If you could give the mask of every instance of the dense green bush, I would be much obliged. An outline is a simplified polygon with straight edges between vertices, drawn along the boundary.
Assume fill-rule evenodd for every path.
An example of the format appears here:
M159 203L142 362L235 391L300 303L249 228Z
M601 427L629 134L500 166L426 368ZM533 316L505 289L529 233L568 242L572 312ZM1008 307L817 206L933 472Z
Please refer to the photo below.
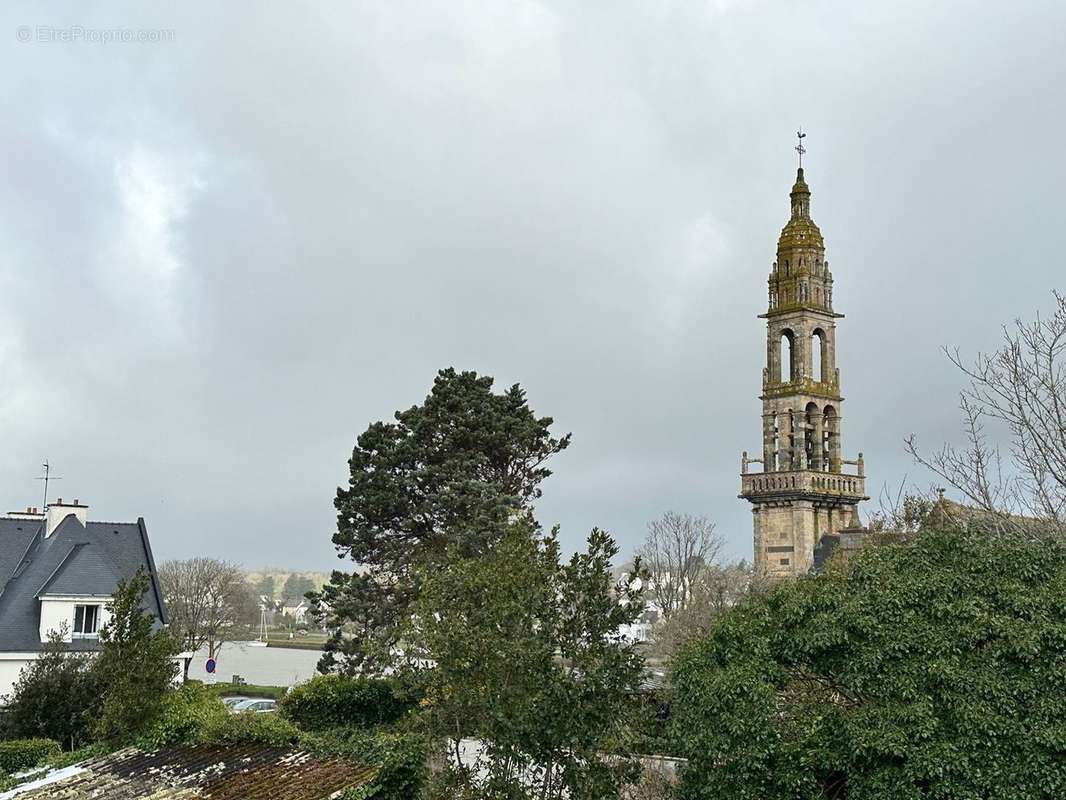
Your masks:
M413 704L401 695L395 682L387 679L352 677L337 675L319 675L293 688L281 701L280 708L282 714L306 730L319 731L342 726L366 727L394 722L409 711Z
M201 684L189 682L165 697L160 715L142 737L142 744L151 748L199 740L201 733L211 725L219 725L228 712L221 700Z
M88 656L69 652L69 648L62 640L63 632L54 634L44 647L40 656L21 671L19 679L7 701L8 705L4 713L4 735L13 738L44 737L59 741L65 747L73 749L89 742L92 721L100 706L101 682Z
M203 684L208 692L217 697L239 696L280 700L286 695L289 687L281 686L223 683Z
M199 744L232 745L256 743L280 747L292 746L298 742L300 732L292 723L274 713L250 713L232 714L227 712L217 717L210 717L196 732L195 739Z
M293 724L275 714L246 713L230 714L214 691L198 682L191 682L166 696L159 716L139 740L141 747L152 748L182 743L193 744L228 745L258 743L276 746L290 746L297 742L299 731Z
M683 651L675 669L671 726L683 756L689 757L680 796L689 800L726 797L736 800L839 798L862 800L958 799L1017 800L1066 797L1066 549L1062 542L1031 542L966 533L929 531L909 542L869 546L849 565L835 565L825 574L790 582L723 615L704 638Z
M12 774L39 766L50 757L59 755L61 751L60 745L55 740L39 738L19 739L0 742L0 773Z

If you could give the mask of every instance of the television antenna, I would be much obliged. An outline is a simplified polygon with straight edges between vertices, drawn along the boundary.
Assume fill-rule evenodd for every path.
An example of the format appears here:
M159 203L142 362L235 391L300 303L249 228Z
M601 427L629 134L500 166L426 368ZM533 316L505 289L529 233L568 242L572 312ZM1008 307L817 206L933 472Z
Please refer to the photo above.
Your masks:
M42 509L47 509L48 505L48 490L49 482L52 481L61 480L61 477L51 475L51 467L49 461L45 460L42 466L45 475L35 478L44 482L44 492Z

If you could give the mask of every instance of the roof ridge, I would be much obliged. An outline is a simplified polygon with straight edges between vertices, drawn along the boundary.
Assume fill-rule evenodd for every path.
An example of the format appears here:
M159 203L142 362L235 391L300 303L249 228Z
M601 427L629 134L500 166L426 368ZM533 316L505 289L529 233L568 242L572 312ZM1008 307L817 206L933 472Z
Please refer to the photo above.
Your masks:
M11 574L10 579L15 578L29 561L29 555L34 546L43 540L42 531L44 527L40 527L35 531L15 568Z

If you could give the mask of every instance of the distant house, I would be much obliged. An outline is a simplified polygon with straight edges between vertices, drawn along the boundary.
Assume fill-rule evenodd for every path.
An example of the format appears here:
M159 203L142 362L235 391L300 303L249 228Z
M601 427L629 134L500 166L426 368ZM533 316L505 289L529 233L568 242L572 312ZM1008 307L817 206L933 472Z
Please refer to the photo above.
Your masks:
M306 624L307 618L310 608L309 604L306 600L302 600L297 604L284 606L282 610L283 614L292 618L296 624Z
M160 626L168 621L144 519L126 523L88 521L88 507L77 502L65 503L60 499L42 512L32 508L0 517L0 698L11 693L21 670L37 658L52 632L63 631L72 651L93 651L99 649L98 632L110 620L106 607L120 580L129 579L142 567L151 581L144 600L146 610L155 616Z

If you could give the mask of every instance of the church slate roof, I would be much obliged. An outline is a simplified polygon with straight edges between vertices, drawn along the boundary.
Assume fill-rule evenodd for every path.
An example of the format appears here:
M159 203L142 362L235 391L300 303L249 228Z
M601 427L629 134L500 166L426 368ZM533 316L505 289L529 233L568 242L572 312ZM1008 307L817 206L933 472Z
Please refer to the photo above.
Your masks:
M142 566L150 577L150 586L145 598L145 608L162 623L166 623L166 612L143 518L134 523L89 522L84 526L71 514L59 524L51 536L44 537L44 521L0 518L0 652L32 652L40 649L40 597L50 595L111 595L119 580L130 579ZM98 645L94 639L72 641L73 649L95 649Z

